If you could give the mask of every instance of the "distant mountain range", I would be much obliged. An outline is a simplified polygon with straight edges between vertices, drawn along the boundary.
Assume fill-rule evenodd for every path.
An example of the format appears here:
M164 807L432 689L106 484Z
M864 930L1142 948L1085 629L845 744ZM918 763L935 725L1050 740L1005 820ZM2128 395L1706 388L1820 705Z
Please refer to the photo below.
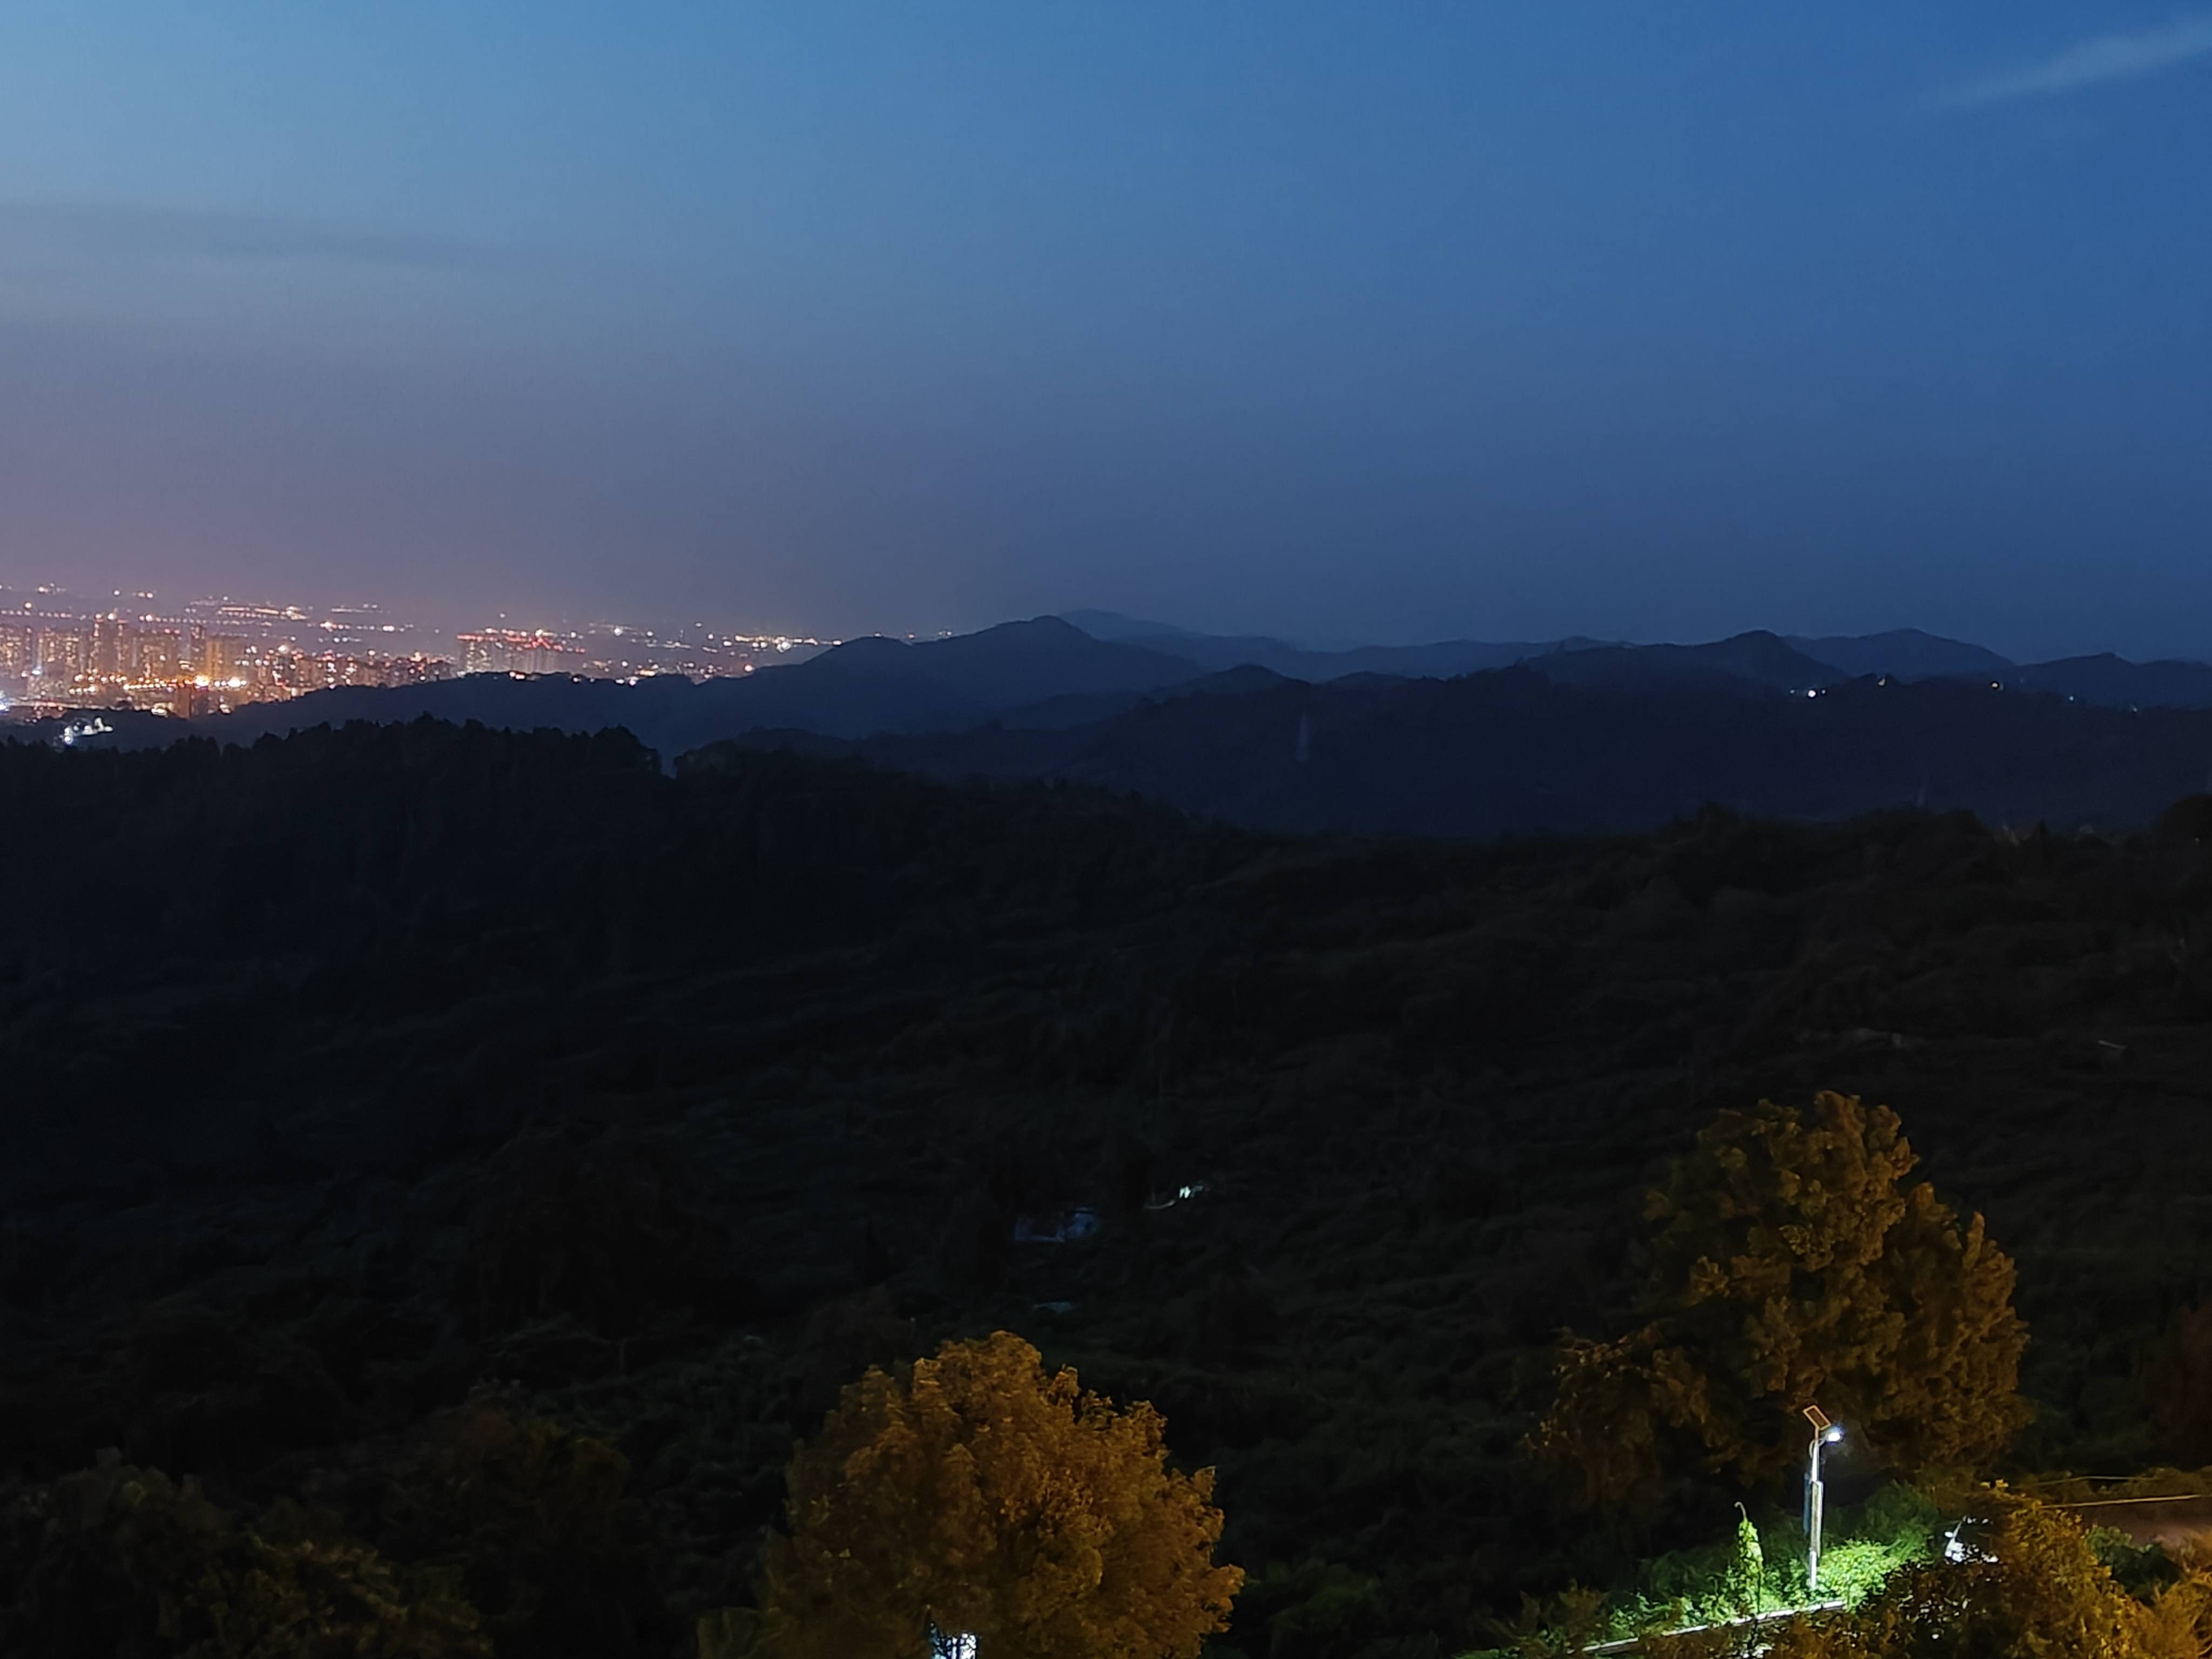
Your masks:
M1100 641L1139 645L1215 672L1245 665L1262 666L1286 678L1320 682L1365 672L1410 678L1446 678L1509 666L1532 657L1606 646L1613 642L1577 637L1547 642L1491 642L1462 640L1402 647L1364 647L1333 650L1309 648L1271 637L1208 635L1108 611L1077 610L1061 618Z
M1702 645L1635 645L1583 639L1318 649L1262 636L1216 637L1095 611L1038 618L921 644L872 637L739 679L608 681L487 675L416 687L330 690L192 724L192 732L237 743L325 724L434 718L508 728L629 729L669 763L719 743L839 753L931 775L1063 780L1148 794L1200 813L1277 829L1456 836L1641 829L1717 802L1751 815L1825 819L1894 805L1969 809L1994 822L2127 827L2146 823L2179 795L2212 787L2212 665L2094 656L2021 665L1978 646L1909 629L1856 637L1786 637L1759 630ZM109 742L136 747L179 735L174 721L111 715Z
M1064 619L1100 641L1137 644L1211 670L1255 663L1289 678L1320 683L1362 673L1442 678L1527 663L1553 678L1573 684L1638 685L1729 678L1768 690L1805 690L1870 675L1903 680L1954 679L2042 690L2115 708L2212 708L2212 665L2184 659L2134 663L2108 653L2022 665L1980 646L1907 629L1857 636L1779 636L1761 629L1705 645L1638 645L1577 636L1541 642L1441 641L1420 645L1318 651L1266 636L1210 636L1104 611L1068 612Z

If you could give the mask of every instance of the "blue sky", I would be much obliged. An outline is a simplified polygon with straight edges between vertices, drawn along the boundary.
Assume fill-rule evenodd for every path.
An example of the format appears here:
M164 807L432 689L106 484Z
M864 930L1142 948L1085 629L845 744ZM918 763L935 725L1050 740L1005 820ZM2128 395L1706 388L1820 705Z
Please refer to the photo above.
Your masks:
M1309 637L1668 637L1923 625L2022 652L2212 653L2211 13L2124 5L1315 4L878 5L301 4L17 0L0 11L0 574L404 600L441 613L690 615L834 630L956 627L1085 604Z

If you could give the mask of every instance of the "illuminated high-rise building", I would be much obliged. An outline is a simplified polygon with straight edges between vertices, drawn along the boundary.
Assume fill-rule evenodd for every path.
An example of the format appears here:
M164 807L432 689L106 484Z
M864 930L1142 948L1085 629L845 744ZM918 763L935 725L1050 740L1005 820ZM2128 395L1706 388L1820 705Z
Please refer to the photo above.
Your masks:
M91 672L105 678L121 678L125 672L123 635L128 626L111 613L94 619L92 629Z
M250 651L250 641L240 635L210 633L204 636L201 671L217 681L235 678L242 672Z
M88 671L92 655L90 634L83 629L61 627L42 627L37 632L35 672L48 679L66 679Z
M144 630L137 636L134 678L143 681L167 681L175 679L183 670L181 636L177 630L155 629Z

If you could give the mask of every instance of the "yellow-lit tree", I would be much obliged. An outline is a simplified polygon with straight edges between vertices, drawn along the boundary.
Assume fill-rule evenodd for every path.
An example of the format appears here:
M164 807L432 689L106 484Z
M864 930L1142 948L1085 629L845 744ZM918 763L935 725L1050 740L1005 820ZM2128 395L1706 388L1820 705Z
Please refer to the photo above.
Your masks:
M927 1659L933 1632L975 1637L981 1659L1189 1659L1225 1621L1243 1572L1212 1561L1223 1516L1211 1501L1212 1472L1181 1475L1168 1467L1160 1414L1142 1402L1123 1409L1080 1388L1072 1370L1048 1374L1031 1346L1003 1331L981 1341L951 1343L900 1377L873 1369L847 1389L818 1437L796 1455L788 1473L791 1535L772 1541L764 1582L758 1646L781 1659Z
M1963 1224L1927 1184L1903 1185L1917 1161L1891 1109L1823 1091L1808 1115L1763 1101L1751 1111L1723 1111L1646 1206L1656 1230L1645 1326L1616 1343L1569 1342L1561 1353L1557 1402L1535 1436L1538 1449L1576 1473L1590 1503L1617 1505L1655 1494L1670 1464L1688 1458L1751 1483L1778 1474L1802 1455L1798 1408L1817 1401L1881 1462L1905 1468L1973 1463L2008 1444L2027 1416L2014 1389L2026 1329L2011 1307L2014 1265L1987 1237L1980 1215Z

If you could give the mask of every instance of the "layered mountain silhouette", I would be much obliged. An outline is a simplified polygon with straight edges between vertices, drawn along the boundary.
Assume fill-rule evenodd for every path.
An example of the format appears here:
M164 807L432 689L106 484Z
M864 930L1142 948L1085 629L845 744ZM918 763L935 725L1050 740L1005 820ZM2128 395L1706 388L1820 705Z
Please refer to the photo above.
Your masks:
M1458 640L1407 646L1364 646L1344 648L1316 648L1263 635L1207 635L1110 611L1079 611L1066 613L1064 619L1102 641L1138 644L1213 671L1254 665L1293 678L1322 682L1356 674L1386 674L1413 678L1445 678L1511 665L1528 659L1613 644L1578 636L1547 642Z
M1814 690L1850 678L1845 672L1814 659L1771 633L1758 630L1705 645L1609 646L1548 653L1524 660L1535 672L1562 684L1651 692L1701 690L1721 695L1763 696L1778 690L1796 693Z
M1181 658L1130 644L1097 640L1057 617L1043 617L915 645L881 636L857 639L798 664L696 684L675 675L621 682L550 676L482 675L405 688L349 688L316 693L284 703L257 704L204 725L228 742L361 720L380 722L431 717L513 729L554 728L574 732L623 727L665 757L760 727L792 727L836 738L964 727L1011 709L1062 698L1107 698L1087 708L1090 719L1125 705L1114 701L1198 678L1201 671Z
M1346 679L1320 685L1288 680L1207 696L1208 682L1169 690L1108 721L1056 729L1006 722L966 732L881 736L849 744L763 732L738 740L743 746L849 753L882 766L944 778L1050 779L1145 794L1204 817L1281 830L1457 836L1637 830L1689 816L1714 803L1749 816L1818 822L1896 806L1971 811L1993 824L2130 829L2150 823L2174 799L2212 786L2212 709L2120 710L1960 681L1847 680L1809 694L1755 696L1702 668L1671 685L1564 683L1528 665L1449 680Z
M1906 628L1864 635L1781 636L1759 629L1705 645L1638 645L1574 636L1547 641L1445 641L1412 646L1321 649L1265 636L1209 635L1108 611L1077 611L1064 618L1101 641L1137 644L1211 670L1258 664L1287 677L1322 683L1359 673L1441 678L1526 663L1570 684L1712 683L1716 673L1769 689L1802 690L1868 675L1909 680L1946 678L2033 688L2112 707L2212 708L2212 665L2181 659L2134 663L2109 653L2024 665L1981 646Z
M1951 678L2003 681L2018 674L2018 665L1984 647L1931 635L1913 628L1859 636L1787 637L1785 641L1792 649L1851 677L1886 675L1902 679Z
M2212 778L2212 665L2094 656L2021 665L1976 645L1909 629L1857 637L1785 637L1759 630L1701 645L1447 641L1423 646L1323 650L1261 636L1208 636L1109 613L1079 611L913 645L885 638L859 639L798 664L697 684L674 676L624 683L492 674L405 689L347 689L252 708L193 727L229 744L357 720L383 724L427 716L507 729L628 730L669 764L715 744L844 755L933 776L1065 781L1141 793L1198 814L1269 829L1464 836L1649 829L1717 802L1747 814L1813 821L1902 805L1973 811L1992 823L2136 827ZM117 716L98 741L133 747L173 739L175 722Z
M2077 702L2136 708L2212 707L2212 665L2186 660L2160 660L2138 664L2108 653L2071 658L2025 666L2015 672L2014 683L2071 697Z

